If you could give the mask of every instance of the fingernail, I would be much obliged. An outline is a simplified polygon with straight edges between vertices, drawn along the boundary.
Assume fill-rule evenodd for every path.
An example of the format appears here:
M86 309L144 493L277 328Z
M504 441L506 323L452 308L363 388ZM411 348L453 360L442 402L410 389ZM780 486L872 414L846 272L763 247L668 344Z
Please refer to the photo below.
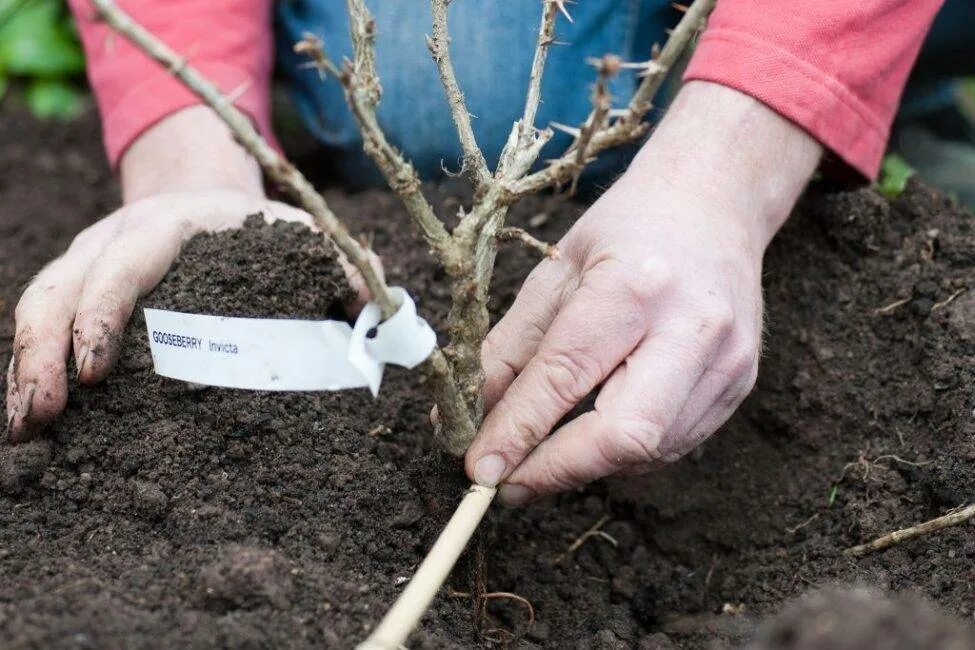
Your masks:
M487 487L495 487L501 480L506 469L506 462L502 456L495 454L490 454L479 459L476 464L474 470L474 481L480 485Z
M534 499L536 495L534 491L525 486L516 484L505 484L500 489L499 496L504 506L515 507L523 505Z
M76 379L79 378L85 366L90 350L89 346L86 344L81 347L81 348L77 357L77 368Z
M28 383L22 394L21 401L21 405L19 411L22 412L22 420L28 419L31 413L33 404L33 399L36 389L36 383L32 382Z

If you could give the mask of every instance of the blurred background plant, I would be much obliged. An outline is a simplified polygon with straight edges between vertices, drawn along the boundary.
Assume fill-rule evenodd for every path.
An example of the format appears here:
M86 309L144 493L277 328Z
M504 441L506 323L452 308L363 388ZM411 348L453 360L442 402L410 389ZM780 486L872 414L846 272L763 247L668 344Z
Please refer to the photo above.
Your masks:
M9 93L21 96L31 113L39 118L71 119L82 111L86 103L87 93L83 82L84 58L75 27L65 2L58 0L0 0L0 101Z

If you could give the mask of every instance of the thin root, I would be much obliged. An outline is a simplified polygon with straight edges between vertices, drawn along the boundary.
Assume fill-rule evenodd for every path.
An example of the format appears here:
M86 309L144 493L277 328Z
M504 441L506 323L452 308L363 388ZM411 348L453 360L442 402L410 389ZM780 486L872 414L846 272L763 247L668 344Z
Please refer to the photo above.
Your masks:
M487 600L510 600L518 603L524 606L528 614L528 620L526 630L531 628L534 624L536 619L534 608L532 604L527 598L511 592L489 592L480 595L478 599L482 610ZM472 593L460 591L451 590L448 592L451 597L462 598L468 598L472 597ZM515 634L500 628L493 628L484 631L485 636L491 633L500 632L511 634L514 638Z
M609 515L605 515L581 535L561 554L551 563L554 565L558 564L570 556L584 544L589 539L593 537L599 537L605 540L615 547L618 547L618 542L615 538L600 529L611 520Z
M911 301L912 297L902 299L898 300L879 308L874 309L873 313L875 316L888 314Z
M953 292L949 297L942 301L935 303L932 307L931 312L935 311L948 305L952 302L958 297L967 291L969 287L963 287Z

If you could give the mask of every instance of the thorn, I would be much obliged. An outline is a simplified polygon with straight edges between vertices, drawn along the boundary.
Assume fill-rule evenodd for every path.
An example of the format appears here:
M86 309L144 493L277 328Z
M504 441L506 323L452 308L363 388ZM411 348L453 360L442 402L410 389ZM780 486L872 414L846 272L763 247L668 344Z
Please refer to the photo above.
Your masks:
M550 122L550 128L566 133L574 137L574 138L578 138L581 134L580 129L573 127L568 126L558 122Z
M573 19L565 6L566 2L571 2L574 0L548 0L553 3L554 3L557 8L570 23L574 23Z
M680 12L685 14L689 10L689 6L675 2L671 2L671 7Z

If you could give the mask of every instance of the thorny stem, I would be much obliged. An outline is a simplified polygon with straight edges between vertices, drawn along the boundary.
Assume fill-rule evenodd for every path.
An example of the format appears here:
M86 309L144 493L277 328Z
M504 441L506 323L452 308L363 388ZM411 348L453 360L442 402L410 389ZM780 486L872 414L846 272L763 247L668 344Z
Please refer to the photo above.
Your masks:
M549 49L555 43L554 32L557 13L560 9L568 18L568 14L560 0L543 0L543 9L529 81L523 115L520 121L516 122L500 157L496 178L519 178L534 164L542 148L551 138L553 134L551 130L538 131L534 126L541 97L542 82Z
M376 118L376 108L381 98L382 90L375 68L375 21L362 0L347 0L353 50L353 60L345 64L339 78L344 89L346 98L363 138L364 150L378 167L392 190L397 194L411 216L420 228L424 238L446 268L450 269L460 263L449 234L423 194L420 179L411 162L389 143ZM320 57L327 59L319 47Z
M519 134L520 140L519 145L523 148L527 147L532 136L538 108L541 100L541 91L543 76L549 49L554 43L554 32L556 15L559 9L559 4L554 0L545 0L542 15L529 81L524 111L520 124Z
M528 248L535 250L544 257L555 260L560 259L560 253L557 246L540 240L521 228L513 227L502 227L498 232L496 236L499 242L514 241L519 242Z
M652 106L651 100L671 69L703 26L716 0L695 0L672 32L664 46L655 57L639 65L642 70L642 80L621 117L592 134L583 156L578 155L578 138L561 157L553 161L544 169L506 184L508 202L513 202L526 195L537 192L547 187L565 184L574 178L581 158L584 164L606 149L640 139L648 131L648 125L642 120ZM598 109L594 108L586 122L592 121L593 113Z
M427 45L436 64L459 138L463 153L463 170L474 183L477 190L482 188L492 180L484 156L477 144L471 124L471 117L466 105L463 93L456 78L450 54L450 39L448 31L447 10L450 0L431 0L433 23L432 37L427 37Z

